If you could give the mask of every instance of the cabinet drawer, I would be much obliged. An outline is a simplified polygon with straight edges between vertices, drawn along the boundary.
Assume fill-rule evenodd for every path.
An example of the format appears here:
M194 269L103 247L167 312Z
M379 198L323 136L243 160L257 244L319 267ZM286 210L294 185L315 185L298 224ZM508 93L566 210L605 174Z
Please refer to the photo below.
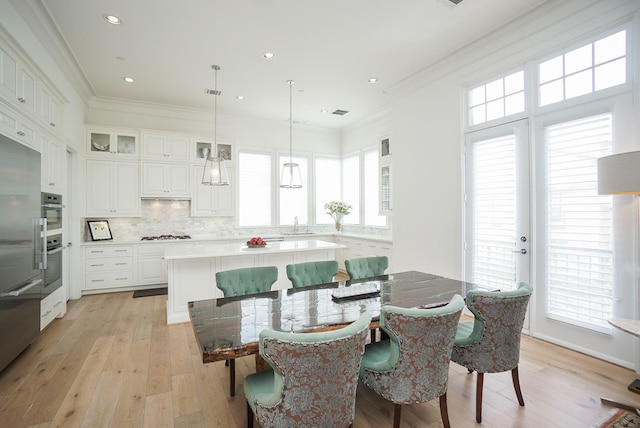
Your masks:
M64 297L62 288L60 288L41 301L41 311L40 330L44 329L55 317L64 315L65 310L65 306L63 301Z
M133 252L130 246L123 247L109 246L103 247L93 247L85 249L85 257L88 258L118 257L119 256L131 256Z
M133 275L132 271L123 271L121 272L109 272L90 274L86 274L85 289L93 289L110 288L130 286L133 285Z
M100 258L88 259L85 261L85 265L86 273L89 274L95 272L113 271L115 270L119 271L124 270L132 270L133 264L133 257L112 257L110 258Z
M159 244L153 243L155 244L141 244L137 245L137 254L149 254L160 255L164 256L165 244Z

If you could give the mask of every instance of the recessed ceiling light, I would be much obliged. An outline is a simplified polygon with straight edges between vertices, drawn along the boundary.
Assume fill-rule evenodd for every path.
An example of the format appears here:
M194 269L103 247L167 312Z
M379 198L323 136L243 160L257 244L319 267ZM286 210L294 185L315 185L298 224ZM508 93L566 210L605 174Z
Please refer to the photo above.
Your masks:
M321 113L325 114L329 112L328 110L324 109L320 111L322 112Z
M370 83L375 83L379 80L378 79L374 77L375 78L369 78L368 81Z
M274 56L275 55L271 52L264 52L263 54L263 58L267 60L269 60L273 58Z
M235 99L240 100L244 100L244 96L240 95L239 95L235 97L237 98Z
M103 15L105 20L109 23L114 25L118 25L121 24L121 20L117 16L108 14L104 14L106 15Z
M121 56L117 56L116 59L116 60L121 61L125 61L125 58Z
M133 78L129 77L124 77L123 80L128 83L133 83L135 80Z

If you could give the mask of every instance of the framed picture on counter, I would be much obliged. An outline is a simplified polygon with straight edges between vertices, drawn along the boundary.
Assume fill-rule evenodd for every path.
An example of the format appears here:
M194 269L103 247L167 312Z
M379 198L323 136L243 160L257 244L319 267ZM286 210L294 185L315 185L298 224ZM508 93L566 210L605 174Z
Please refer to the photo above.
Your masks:
M88 227L93 241L110 240L112 239L112 235L110 230L109 225L107 220L102 220L98 221L87 221Z

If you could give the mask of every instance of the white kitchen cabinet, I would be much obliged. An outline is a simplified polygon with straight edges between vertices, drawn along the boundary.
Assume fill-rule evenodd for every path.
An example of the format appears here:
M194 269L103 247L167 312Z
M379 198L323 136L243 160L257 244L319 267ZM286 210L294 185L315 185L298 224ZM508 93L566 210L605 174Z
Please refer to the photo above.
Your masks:
M141 205L139 191L139 170L137 162L116 162L104 160L87 159L86 204L86 217L139 217L141 212Z
M185 164L170 164L146 162L142 162L142 191L141 196L146 197L159 197L163 198L170 197L177 197L186 198L190 197L189 176L189 165Z
M134 267L133 246L129 245L113 246L104 245L100 246L87 246L84 250L84 267L85 277L84 292L90 292L105 289L111 289L125 287L131 287L134 283Z
M17 99L20 105L21 109L31 116L36 116L36 79L34 73L23 64L18 63L17 76Z
M38 151L41 150L40 144L36 139L36 126L30 121L10 108L0 104L0 132L13 139L31 147Z
M148 132L143 132L141 137L142 141L142 160L168 161L172 162L179 161L188 161L190 153L191 139L188 135L178 134L168 134Z
M45 124L51 131L59 135L62 134L62 102L52 91L49 87L45 85L42 81L38 81L37 88L37 96L36 103L37 115L41 122Z
M57 317L62 317L66 312L66 303L64 296L63 288L61 286L41 301L41 312L40 329L41 331L50 324L53 319Z
M392 243L385 241L355 237L350 237L336 236L333 241L346 247L336 251L336 260L338 261L340 269L345 270L344 260L349 259L376 256L387 256L389 260L389 266L386 272L388 273L393 272L392 265Z
M205 152L209 153L209 156L213 156L222 157L225 161L226 164L231 165L235 162L233 151L233 141L228 139L223 139L219 138L215 141L210 138L193 137L193 143L191 147L191 161L204 164L204 156Z
M0 45L0 94L8 100L14 101L17 100L17 93L18 59L17 54L10 49L9 47Z
M202 178L205 166L193 165L191 167L192 187L191 216L195 217L200 216L233 216L235 212L234 209L234 189L236 181L233 178L233 167L227 167L228 176L230 177L229 185L223 186L211 186L202 184Z
M105 129L97 128L89 128L87 132L87 138L86 155L93 157L112 158L117 157L121 159L137 159L138 155L138 134L134 131Z
M387 164L385 165L380 165L379 170L379 213L382 215L387 215L392 214L393 207L392 194L392 164Z
M157 244L146 244L136 245L136 249L137 253L136 262L137 269L136 270L135 285L142 285L167 284L167 265L164 259L165 244Z
M41 150L41 191L62 194L64 190L64 174L66 170L65 166L66 158L66 148L63 142L57 138L49 135L47 133L41 132L39 135Z

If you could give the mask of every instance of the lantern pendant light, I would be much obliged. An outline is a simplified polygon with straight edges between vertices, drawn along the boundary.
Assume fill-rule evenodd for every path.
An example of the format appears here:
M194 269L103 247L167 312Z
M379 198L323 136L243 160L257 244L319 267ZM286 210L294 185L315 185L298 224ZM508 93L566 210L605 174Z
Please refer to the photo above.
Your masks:
M203 152L205 159L205 167L203 172L202 185L219 186L229 185L228 174L227 172L224 158L215 155L217 148L217 98L222 92L217 90L217 73L220 68L218 65L212 65L215 74L214 91L207 90L206 93L214 95L214 140L211 151L206 150Z
M280 187L282 188L295 189L302 188L302 177L299 165L292 161L292 87L295 82L291 79L286 82L290 88L289 93L290 91L289 128L289 132L290 136L289 140L289 162L283 164L280 181Z

